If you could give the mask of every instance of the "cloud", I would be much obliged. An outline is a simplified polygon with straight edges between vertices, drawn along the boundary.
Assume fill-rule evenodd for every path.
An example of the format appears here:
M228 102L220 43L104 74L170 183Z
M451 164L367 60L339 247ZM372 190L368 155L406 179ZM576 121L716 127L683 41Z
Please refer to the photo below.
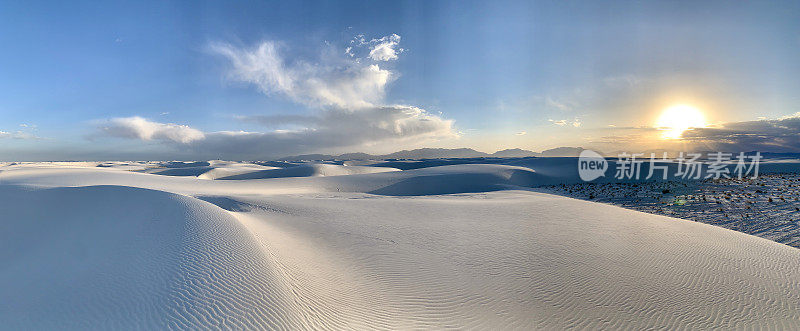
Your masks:
M157 140L181 143L186 144L206 138L204 133L188 126L169 123L160 123L151 121L141 117L128 117L124 118L116 118L106 121L99 129L107 135L116 137L147 140Z
M376 107L356 112L341 110L333 110L325 112L318 116L282 115L254 116L240 116L236 118L244 122L260 124L269 127L279 127L287 125L295 125L304 127L296 130L276 129L266 132L225 131L213 132L203 132L188 126L153 122L140 117L118 118L110 120L100 128L103 134L124 138L146 140L161 140L166 142L179 144L182 151L200 157L258 158L277 157L329 148L355 146L360 146L391 141L395 143L414 143L432 139L451 138L456 136L452 120L445 120L416 107L396 105Z
M263 132L228 131L204 132L185 125L155 122L139 117L117 118L101 123L99 129L102 134L132 139L157 140L173 144L177 151L199 157L254 159L322 151L333 148L376 146L382 144L414 144L430 140L459 137L453 121L432 114L421 108L409 105L390 104L384 101L386 86L398 75L356 55L359 49L370 48L370 59L374 57L376 62L394 58L402 50L396 49L400 39L398 34L368 41L361 35L344 51L326 51L314 62L297 59L289 61L282 55L283 50L279 43L266 41L249 48L235 47L229 44L217 43L209 45L212 51L223 56L230 64L228 75L232 79L251 84L267 95L282 95L299 104L309 106L313 111L309 114L277 114L233 117L240 121L265 127Z
M614 146L610 148L653 148L668 149L678 151L707 151L740 152L758 151L763 152L800 152L800 113L798 113L776 119L733 122L702 128L695 128L685 131L679 139L665 140L661 138L661 132L658 128L648 127L611 127L596 129L606 134L598 138L592 138L591 143Z
M12 132L0 130L0 139L6 139L29 140L38 140L43 138L36 135L35 133L37 130L37 125L33 124L21 123L23 124L19 124L20 129Z
M288 126L311 127L322 124L324 124L324 119L316 116L300 115L286 115L283 114L279 115L264 115L242 116L235 116L236 119L244 122L255 123L265 127L274 129L283 128Z
M370 108L357 112L352 112L341 110L330 110L318 116L284 115L250 116L241 116L237 118L241 121L255 123L272 128L293 125L304 127L300 130L287 130L288 132L303 133L309 136L312 131L316 135L324 134L327 138L323 141L338 141L342 145L350 145L374 140L379 141L385 139L399 139L424 136L435 137L445 137L453 135L453 122L428 113L424 110L413 106L395 105Z
M396 34L391 34L393 35L383 37L379 39L373 39L370 43L374 45L370 47L369 58L375 61L383 61L398 60L398 52L402 52L403 49L396 50L399 44L401 37Z
M376 107L354 112L342 110L333 110L325 112L318 116L255 116L239 117L240 121L260 124L269 127L292 125L303 127L295 130L275 130L271 132L224 132L208 133L206 141L199 141L192 145L201 150L216 153L235 151L243 157L273 157L341 147L367 146L376 144L397 143L417 143L429 140L457 137L452 120L446 120L428 113L424 110L413 106L394 105Z
M313 64L303 61L287 62L280 53L276 42L266 41L252 48L239 48L226 44L216 43L209 46L213 52L224 56L231 63L230 77L236 80L253 84L266 94L281 94L296 102L314 107L336 107L346 109L355 109L375 106L384 97L387 84L396 79L396 74L381 68L376 64L366 64L343 57L338 58L327 54Z
M576 128L580 128L582 124L579 118L575 118L573 121L565 120L566 119L558 120L548 119L548 121L558 126L565 126L570 125Z
M800 152L800 112L779 119L750 121L726 123L718 127L696 128L683 133L682 139L688 141L708 147L724 151L760 151L783 152Z
M523 136L521 135L525 135L528 133L525 131L520 131L518 132L514 135Z
M383 62L397 60L400 54L407 50L399 47L401 36L394 34L369 40L362 34L358 34L350 42L350 46L346 48L344 53L360 62L363 59L378 62Z
M780 118L777 119L780 120L793 119L800 118L800 112L796 112L796 113L780 117ZM765 117L758 117L759 120L763 120L767 118Z
M19 130L18 131L10 132L4 131L0 131L0 139L8 138L12 139L27 140L35 140L42 139L42 138L32 133Z

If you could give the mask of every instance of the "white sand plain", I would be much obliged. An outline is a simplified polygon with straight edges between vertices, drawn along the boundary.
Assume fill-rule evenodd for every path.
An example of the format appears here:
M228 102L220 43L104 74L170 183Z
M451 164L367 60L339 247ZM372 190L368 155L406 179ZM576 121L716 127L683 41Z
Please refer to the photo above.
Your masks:
M463 164L401 171L396 168L326 164L281 169L230 162L210 162L160 174L178 166L155 163L41 163L7 164L0 167L0 325L5 329L390 329L547 329L580 328L691 329L763 327L777 329L800 329L800 249L723 228L596 203L530 191L529 187L575 177L558 160L513 164Z

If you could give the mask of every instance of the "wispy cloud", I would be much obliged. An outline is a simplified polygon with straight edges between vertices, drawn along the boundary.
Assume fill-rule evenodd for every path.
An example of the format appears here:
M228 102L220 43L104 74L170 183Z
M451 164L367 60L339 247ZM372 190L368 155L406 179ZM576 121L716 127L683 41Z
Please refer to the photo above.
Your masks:
M560 126L571 126L577 128L581 127L582 123L579 118L574 118L572 121L564 119L558 120L548 119L548 121L555 125Z
M169 123L164 123L154 122L141 117L127 117L110 119L101 124L100 129L102 132L110 136L146 140L157 140L181 143L186 144L206 138L204 133L188 126Z
M0 139L8 139L31 140L37 140L44 138L40 137L33 132L30 132L21 130L17 130L12 132L6 131L0 131ZM35 130L35 126L27 126L24 124L21 125L21 127Z
M399 47L401 36L393 34L379 38L367 39L362 33L350 40L350 46L345 49L345 54L355 59L358 63L363 59L382 62L395 60L399 59L399 55L407 50Z
M383 61L398 60L398 53L403 51L403 49L397 49L401 38L398 34L392 34L392 35L383 37L379 39L374 39L370 42L372 45L369 52L369 58L376 61Z
M330 106L351 109L374 106L383 98L387 84L396 77L393 73L380 67L376 64L365 64L355 61L347 61L343 58L336 58L329 55L321 58L317 63L298 61L288 63L280 53L278 43L266 41L252 48L239 48L225 43L215 43L210 46L212 51L225 57L231 64L229 75L232 79L253 84L266 94L281 94L296 102L315 107L326 107Z

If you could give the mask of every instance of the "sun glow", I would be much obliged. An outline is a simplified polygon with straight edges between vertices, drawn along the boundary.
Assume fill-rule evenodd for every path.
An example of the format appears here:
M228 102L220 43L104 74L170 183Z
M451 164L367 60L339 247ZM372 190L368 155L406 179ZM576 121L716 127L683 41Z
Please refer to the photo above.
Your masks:
M697 108L687 105L674 105L664 110L656 122L656 127L663 130L662 137L665 139L679 139L685 131L691 128L700 128L706 126L705 118L702 112Z

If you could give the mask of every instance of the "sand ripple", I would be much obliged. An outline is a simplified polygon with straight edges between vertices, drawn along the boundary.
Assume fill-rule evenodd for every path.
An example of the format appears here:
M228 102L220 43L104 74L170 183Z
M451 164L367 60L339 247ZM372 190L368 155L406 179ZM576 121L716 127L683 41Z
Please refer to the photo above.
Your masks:
M403 197L337 192L284 195L248 195L198 198L127 186L101 186L37 189L0 185L0 261L0 324L9 329L430 329L453 328L501 329L624 328L649 329L696 328L800 328L800 250L763 239L712 226L551 195L518 191ZM513 182L518 174L510 171L503 179Z

